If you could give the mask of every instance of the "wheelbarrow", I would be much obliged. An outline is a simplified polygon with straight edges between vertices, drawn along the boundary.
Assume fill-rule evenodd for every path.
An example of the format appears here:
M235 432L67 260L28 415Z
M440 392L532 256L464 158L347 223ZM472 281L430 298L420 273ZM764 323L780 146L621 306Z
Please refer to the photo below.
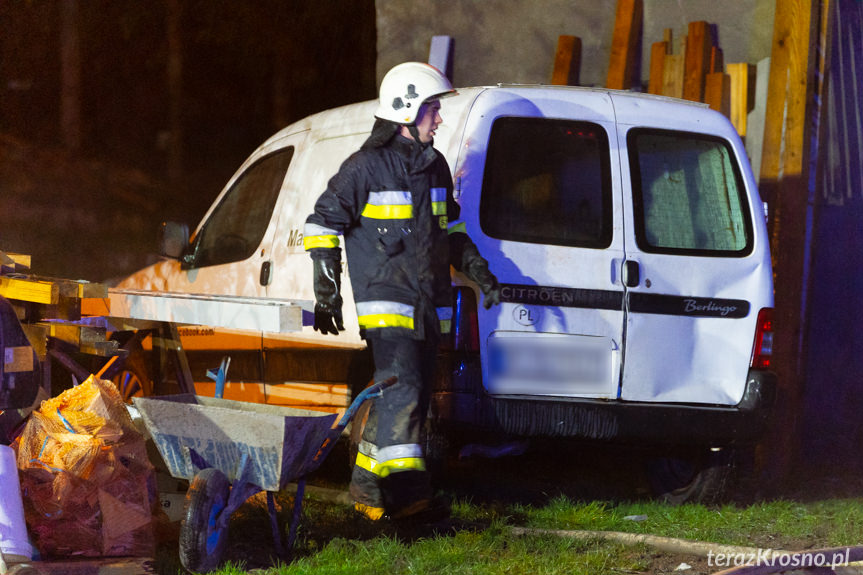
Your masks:
M190 571L207 572L218 567L227 542L228 525L232 514L252 495L265 490L277 555L284 555L275 514L274 494L291 482L298 483L287 544L288 551L292 548L301 512L306 476L319 467L363 402L380 395L397 380L394 376L369 387L358 395L336 424L337 415L307 410L182 394L157 397L134 397L133 401L172 477L190 480L183 520L181 524L179 554L182 565Z

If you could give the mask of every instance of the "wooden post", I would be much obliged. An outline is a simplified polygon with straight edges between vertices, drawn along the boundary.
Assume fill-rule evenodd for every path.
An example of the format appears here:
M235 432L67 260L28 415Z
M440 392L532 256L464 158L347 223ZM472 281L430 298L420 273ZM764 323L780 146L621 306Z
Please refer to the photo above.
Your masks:
M814 80L814 48L817 44L820 6L830 0L777 0L776 5L759 187L770 208L770 229L775 278L774 347L774 367L780 382L777 407L772 427L766 441L765 472L774 480L786 477L793 463L799 435L798 418L801 411L803 360L805 353L801 348L803 328L803 277L806 252L806 225L809 184L810 123L807 113L812 103Z
M749 77L753 67L744 61L743 63L729 63L726 67L727 73L730 79L730 112L729 116L738 133L741 137L745 137L747 132L747 125L750 97Z
M636 69L636 59L639 58L638 43L642 26L643 0L618 0L607 79L606 88L627 90L632 87L633 79L633 74Z
M668 96L678 98L683 98L685 52L688 38L684 36L679 39L680 48L676 54L666 54L663 66L663 81L662 94Z
M581 40L579 37L564 35L559 35L553 70L551 84L556 85L578 85L580 73L581 49Z
M730 114L730 103L731 93L730 76L722 72L708 73L705 78L704 102L708 104L711 108L720 112L728 117Z
M712 35L709 24L705 21L689 22L685 58L685 66L683 95L684 99L695 101L703 101L705 80L710 64L712 41Z
M663 94L663 85L664 65L666 56L669 52L670 47L669 43L665 41L654 42L651 47L650 65L648 87L648 92L652 94Z

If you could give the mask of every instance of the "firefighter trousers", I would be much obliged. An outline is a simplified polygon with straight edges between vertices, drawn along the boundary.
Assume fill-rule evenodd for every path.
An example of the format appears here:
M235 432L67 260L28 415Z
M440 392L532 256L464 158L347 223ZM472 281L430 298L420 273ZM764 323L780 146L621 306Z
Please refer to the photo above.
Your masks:
M432 493L430 477L425 467L421 440L430 398L436 364L437 342L402 338L368 337L375 364L375 381L382 381L395 375L398 382L373 401L352 474L350 491L355 501L366 508L395 517L412 505L430 500Z

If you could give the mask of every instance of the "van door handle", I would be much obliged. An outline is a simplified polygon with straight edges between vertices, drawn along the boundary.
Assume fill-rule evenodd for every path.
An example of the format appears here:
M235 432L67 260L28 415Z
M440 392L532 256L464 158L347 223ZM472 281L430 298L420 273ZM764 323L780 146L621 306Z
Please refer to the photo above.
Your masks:
M265 286L269 285L271 278L272 267L270 259L262 263L260 271L260 278L259 276L260 285Z
M635 287L639 285L640 281L640 267L637 261L629 260L623 261L622 272L622 280L625 287Z

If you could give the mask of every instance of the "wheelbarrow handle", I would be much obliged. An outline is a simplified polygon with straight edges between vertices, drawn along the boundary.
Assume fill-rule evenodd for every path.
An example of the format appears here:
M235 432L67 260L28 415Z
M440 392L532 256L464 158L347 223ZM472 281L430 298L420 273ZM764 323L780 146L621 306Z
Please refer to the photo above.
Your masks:
M390 378L372 385L363 390L352 402L339 422L336 427L339 431L343 430L354 416L359 408L366 400L375 398L381 396L385 390L397 382L397 376L391 376Z
M337 424L328 431L321 446L305 468L299 477L304 477L307 471L314 470L329 453L348 424L364 401L382 395L384 390L397 382L397 376L392 376L386 380L376 383L362 391L353 401Z

